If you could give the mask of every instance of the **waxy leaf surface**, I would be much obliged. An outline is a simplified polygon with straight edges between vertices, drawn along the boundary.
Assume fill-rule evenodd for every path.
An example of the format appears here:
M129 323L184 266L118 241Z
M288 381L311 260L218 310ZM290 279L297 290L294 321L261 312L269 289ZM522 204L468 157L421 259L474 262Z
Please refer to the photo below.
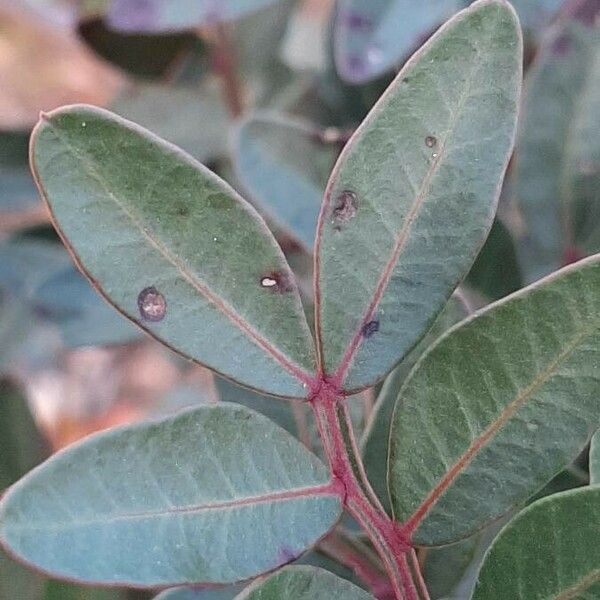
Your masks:
M266 581L258 582L237 596L235 600L279 600L283 599L290 600L374 600L373 596L348 581L320 568L310 567L288 567L269 577Z
M453 325L460 321L467 316L466 308L457 296L453 296L448 303L428 333L418 345L394 370L385 381L378 396L361 441L361 453L368 478L374 490L388 512L391 512L387 484L387 462L392 415L400 389L417 361L435 340Z
M344 80L353 83L362 83L372 80L397 66L420 41L447 17L463 7L461 0L422 0L416 3L412 0L341 0L338 5L334 29L334 55L338 72Z
M514 193L522 216L524 229L519 250L519 255L525 279L530 282L550 273L562 265L569 245L589 252L600 250L598 219L600 184L600 109L600 21L596 22L600 7L598 0L583 0L576 11L565 14L547 34L525 81L524 100L515 163Z
M481 0L447 23L406 65L343 150L330 179L320 215L316 249L316 280L317 332L324 372L349 392L375 384L421 339L471 266L490 229L502 181L513 142L521 74L522 46L518 22L512 9L502 0Z
M598 548L598 541L600 534L600 487L573 490L553 495L538 501L525 509L503 529L488 552L478 578L472 600L593 600L600 597L600 552Z
M280 0L145 0L141 3L137 0L113 0L107 14L109 24L113 27L122 31L141 32L160 32L193 29L201 25L208 25L240 18L246 15L278 2Z
M55 576L84 582L151 587L198 583L228 583L249 578L289 562L311 546L333 526L341 514L341 504L324 465L300 443L268 419L241 406L223 403L202 407L159 422L140 424L97 435L56 455L10 489L0 504L0 540L11 553L25 562Z
M301 120L265 113L256 115L242 123L237 132L235 140L235 162L238 175L243 185L257 205L308 248L312 250L320 207L326 182L340 148L334 144L327 144L322 141L323 131Z
M180 587L167 590L158 595L154 600L234 600L237 594L242 591L243 586L227 586L227 587L216 589L202 589L186 587Z
M441 545L462 539L526 501L576 458L600 424L600 370L600 255L585 260L496 303L450 330L419 361L400 393L392 425L390 444L389 483L394 514L418 545Z
M121 312L176 351L246 385L274 395L299 398L307 396L307 382L314 371L313 344L301 305L294 277L271 233L254 209L213 173L174 147L133 124L103 110L76 105L52 112L42 118L33 135L32 166L61 236L82 269L99 290Z

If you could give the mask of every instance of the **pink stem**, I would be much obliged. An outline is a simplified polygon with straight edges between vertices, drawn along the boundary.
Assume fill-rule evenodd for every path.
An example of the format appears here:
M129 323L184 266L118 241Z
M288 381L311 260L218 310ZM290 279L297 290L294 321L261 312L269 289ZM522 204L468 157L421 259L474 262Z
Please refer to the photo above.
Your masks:
M403 534L399 526L370 499L356 476L343 435L338 406L342 406L342 419L346 419L345 399L339 388L325 381L321 381L312 393L310 401L332 474L343 484L345 492L345 507L364 529L381 558L388 574L397 600L420 600L417 592L406 556L412 549L410 542ZM355 465L361 465L361 458L357 455L353 457ZM359 471L364 472L364 468L359 466Z

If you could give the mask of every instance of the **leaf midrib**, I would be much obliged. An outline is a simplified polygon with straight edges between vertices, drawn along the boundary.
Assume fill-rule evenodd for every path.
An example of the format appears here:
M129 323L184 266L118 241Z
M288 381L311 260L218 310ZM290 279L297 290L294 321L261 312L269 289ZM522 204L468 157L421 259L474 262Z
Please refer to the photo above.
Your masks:
M353 360L361 345L363 340L362 330L365 324L372 320L377 309L387 289L389 282L406 246L413 226L419 216L419 210L426 201L426 196L431 187L442 161L446 154L449 139L453 136L465 104L471 93L474 76L486 59L481 56L480 45L475 44L478 57L474 60L454 113L439 148L437 156L425 176L419 190L396 239L391 257L386 265L376 286L372 299L355 332L346 352L341 361L335 376L343 384L352 364ZM494 32L489 32L490 41Z
M282 351L266 339L257 331L231 306L222 298L213 293L207 284L193 273L165 246L150 234L152 227L144 227L144 221L136 212L131 210L121 203L100 174L96 171L85 150L78 151L60 132L59 128L55 124L45 121L57 137L75 159L81 161L89 176L97 182L108 196L134 224L141 234L181 275L195 290L209 301L219 311L223 314L256 345L299 381L307 384L312 381L311 376L299 365L292 360Z
M460 456L451 469L447 470L444 476L423 501L414 513L404 522L403 529L412 534L418 527L441 498L446 491L465 470L476 457L510 420L513 415L532 397L534 393L550 379L569 356L578 349L584 339L593 335L597 328L595 326L589 329L583 329L576 334L571 343L567 345L547 367L507 405L497 418L487 428L481 435L474 440L466 451Z
M237 499L189 506L175 507L140 512L100 515L93 519L81 520L57 521L47 524L43 524L27 522L19 525L11 524L10 529L14 531L60 531L65 528L82 527L90 526L99 524L103 525L179 515L184 514L197 514L218 511L227 511L246 508L251 508L263 504L289 502L304 498L313 499L330 496L334 498L340 498L333 484L331 482L321 485L272 492L263 495L242 497Z
M579 593L584 591L596 583L600 581L600 568L592 571L586 576L579 580L576 584L560 593L556 596L549 597L548 600L572 600L576 598Z

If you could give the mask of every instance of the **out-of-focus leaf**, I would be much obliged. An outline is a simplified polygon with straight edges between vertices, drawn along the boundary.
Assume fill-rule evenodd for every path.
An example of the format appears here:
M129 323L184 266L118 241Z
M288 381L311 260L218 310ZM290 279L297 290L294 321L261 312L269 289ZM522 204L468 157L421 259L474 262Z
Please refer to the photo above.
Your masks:
M42 438L29 410L26 398L20 393L16 387L5 380L0 380L0 494L42 461L48 455L48 450Z
M237 596L237 600L279 600L283 599L290 600L374 600L374 597L355 585L324 570L314 567L288 567L271 576L267 580L256 583Z
M0 548L0 598L8 600L46 600L44 597L44 583L42 579L32 574L31 572L7 557Z
M185 154L145 130L106 111L80 106L61 109L43 117L33 136L32 165L60 233L91 280L123 314L175 350L250 387L283 397L304 398L309 394L308 383L315 372L313 342L303 311L294 277L271 233L254 209L217 176Z
M488 552L478 577L472 600L504 600L591 599L598 598L600 594L600 554L598 550L598 538L600 534L600 487L588 487L556 494L535 502L520 513L503 529Z
M252 391L240 387L220 377L216 377L215 384L221 401L238 403L266 416L281 427L296 437L300 437L296 422L294 418L294 408L291 403L278 401ZM298 402L297 409L306 414L307 410L305 403Z
M313 248L318 215L327 179L340 149L339 145L324 142L324 131L304 121L266 113L254 115L242 123L236 132L234 158L238 175L244 187L260 208L307 247Z
M146 35L130 33L123 33L110 29L102 19L91 19L83 21L79 24L79 33L83 40L101 57L111 63L139 77L154 79L164 77L169 73L184 56L193 52L200 53L204 50L197 36L185 33L162 35Z
M361 450L364 464L370 483L388 512L391 510L387 485L387 465L389 441L389 436L393 412L400 390L410 371L428 347L449 328L463 319L468 315L462 301L453 295L448 303L426 336L418 345L396 368L387 378L380 392L361 441Z
M205 583L223 584L243 580L288 563L318 541L342 515L341 499L326 467L298 441L263 416L238 405L222 403L198 408L160 421L115 429L92 437L56 455L11 488L0 503L0 541L20 559L56 576L89 583L134 585L148 587Z
M135 32L163 32L193 29L201 25L213 25L220 22L234 20L276 3L280 0L142 0L112 0L107 15L109 26L122 31Z
M461 0L421 0L417 2L410 0L339 0L334 29L334 54L338 71L347 82L362 83L369 81L398 66L411 50L415 49L422 39L449 16L463 7Z
M218 81L207 79L200 84L193 86L168 86L156 84L149 84L130 89L117 99L111 108L119 115L149 129L161 137L181 148L201 162L209 162L227 153L227 138L230 121Z
M520 269L512 236L501 220L496 219L488 237L467 278L467 284L478 291L489 300L497 300L520 289L522 285Z
M127 600L127 592L115 589L99 589L78 586L62 582L54 581L48 581L45 586L45 592L42 600Z
M129 322L125 320L104 301L75 267L69 266L48 278L34 293L34 309L38 315L59 327L65 344L70 347L93 345L98 346L129 343L140 338L141 332Z
M594 485L600 484L600 431L593 436L591 443L589 461L590 483Z
M519 247L519 255L525 280L530 282L557 269L581 245L580 251L598 251L600 244L595 232L600 231L600 111L598 105L600 94L600 26L597 17L600 12L600 4L595 0L583 0L570 5L575 9L565 13L547 35L526 80L525 96L516 155L514 190L523 221L524 231Z
M598 387L600 380L600 255L595 255L490 306L449 331L421 359L402 388L394 415L390 443L389 484L395 518L404 523L404 530L419 545L444 545L465 537L523 503L576 458L600 423Z
M522 50L520 30L513 10L502 0L481 0L448 22L408 63L346 145L328 183L317 230L315 294L317 337L323 371L345 390L354 392L379 382L424 336L459 282L466 276L491 227L501 184L512 148L520 89Z
M457 543L439 548L428 548L423 573L432 600L444 598L450 598L457 600L470 598L474 587L477 575L486 551L506 520L505 519L491 525L473 536Z
M363 84L399 67L413 50L434 31L436 27L455 12L471 4L471 0L386 0L339 0L334 25L334 55L338 72L345 81L356 84ZM514 0L512 4L516 10L524 27L528 29L536 29L546 24L561 5L562 0Z

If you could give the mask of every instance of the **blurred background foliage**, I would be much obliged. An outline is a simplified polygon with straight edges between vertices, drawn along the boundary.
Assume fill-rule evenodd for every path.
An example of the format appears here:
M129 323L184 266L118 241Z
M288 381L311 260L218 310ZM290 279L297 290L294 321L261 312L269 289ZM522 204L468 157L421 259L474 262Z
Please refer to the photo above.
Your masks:
M448 16L470 3L466 0L175 0L0 0L0 493L49 454L94 431L202 402L237 401L264 413L316 450L317 437L304 405L269 400L236 387L183 360L146 337L107 306L75 268L51 226L28 169L28 135L40 111L79 101L106 107L145 126L205 163L253 202L273 228L296 273L308 312L312 311L312 248L318 211L329 171L350 135L408 57ZM526 43L525 92L516 149L502 192L499 213L488 240L445 320L435 325L429 339L466 314L600 248L600 0L512 0L523 23ZM480 557L497 530L497 525L462 543L420 555L433 597L468 598ZM129 600L151 598L152 594L120 590L91 590L47 580L29 573L0 553L0 598L23 600ZM357 431L385 430L380 437L366 435L363 451L375 489L382 489L389 410L385 395L397 389L423 348L419 346L388 379L378 403L372 389L351 400ZM326 540L303 561L325 566L355 580L352 572L331 560L345 563L337 542ZM554 481L545 494L586 482L585 462L580 461ZM233 590L174 590L160 598L232 599ZM347 522L342 537L350 544L366 544Z

